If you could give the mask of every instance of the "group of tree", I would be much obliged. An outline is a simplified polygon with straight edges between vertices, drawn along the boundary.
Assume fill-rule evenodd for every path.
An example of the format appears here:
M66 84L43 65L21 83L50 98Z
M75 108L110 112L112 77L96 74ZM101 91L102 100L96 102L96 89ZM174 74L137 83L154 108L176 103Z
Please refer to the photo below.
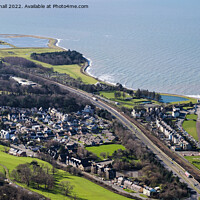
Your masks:
M84 105L80 105L75 98L69 98L65 96L61 95L21 95L9 94L7 95L3 94L1 95L0 96L0 105L4 106L17 107L29 108L36 107L38 108L42 107L46 109L50 107L53 107L58 109L66 113L74 112L80 110L84 109Z
M4 174L0 172L0 200L29 200L48 199L36 193L32 192L29 191L20 187L17 187L13 184L7 184L9 183L5 181L5 176Z
M102 109L96 108L96 114L100 117L107 120L111 121L113 117L112 117L111 113L106 110Z
M142 164L140 160L137 160L136 156L134 156L134 152L131 150L127 150L129 149L123 150L120 149L116 151L112 154L112 159L114 159L113 167L117 170L119 171L128 170L140 170L142 168Z
M124 99L126 96L125 92L120 93L122 92L120 91L115 91L114 93L114 97L117 98L121 98L121 95Z
M87 104L91 104L87 100L73 93L71 93L66 89L57 84L53 83L49 80L45 80L42 78L33 74L25 73L16 67L4 65L0 70L0 89L2 92L0 95L0 104L5 106L18 107L25 107L29 108L34 107L45 107L43 108L53 107L62 109L65 112L69 112L81 110ZM15 81L9 77L11 76L16 76L31 80L39 84L40 85L35 87L29 86L23 86L19 84Z
M160 101L161 99L161 95L158 93L153 92L155 91L151 92L147 90L142 90L138 89L135 93L136 98L145 98L153 100Z
M155 156L140 140L121 124L119 122L115 121L113 125L114 132L118 136L122 143L126 148L124 151L120 150L116 151L113 155L114 163L114 167L118 170L130 170L132 166L134 169L140 169L141 176L140 180L143 185L147 185L153 187L160 185L162 185L162 189L159 197L163 199L179 199L185 197L187 197L188 193L188 189L186 184L179 181L179 177L174 177L172 172L166 169ZM138 164L135 162L130 161L139 160ZM175 191L179 191L176 194Z
M87 61L83 56L83 55L78 52L73 50L74 51L69 50L68 51L54 52L50 52L38 54L36 53L32 53L31 56L32 59L36 60L53 65L64 65L79 64L87 62Z
M11 174L15 181L26 184L29 187L37 187L38 189L49 190L47 191L52 190L55 186L56 183L53 176L55 173L53 166L51 169L47 164L46 166L37 164L37 161L32 161L31 163L21 164L16 167L17 168L13 170ZM56 185L62 195L63 194L64 196L68 196L73 199L78 199L76 195L73 191L74 187L69 181L63 181ZM30 198L30 200L35 200L34 198ZM41 199L38 196L37 197L37 199ZM74 171L74 175L76 172L78 171ZM1 180L0 178L0 182L1 184ZM0 189L0 193L1 195L1 191ZM12 199L11 197L9 200ZM72 168L71 171L73 171ZM57 169L56 172L57 174Z
M0 90L2 91L1 94L14 94L18 95L27 94L47 94L45 95L52 94L60 94L64 95L69 94L69 92L65 90L64 90L58 86L54 84L40 85L30 86L32 85L22 85L17 82L12 78L4 79L1 75L0 77Z
M36 162L38 161L32 161L31 163L21 164L17 166L17 168L12 171L12 175L16 181L26 184L27 186L34 185L38 188L42 187L43 185L45 190L49 190L53 188L55 183L54 180L53 176L52 176L50 167L48 166L41 166Z
M78 158L81 159L95 160L99 159L98 158L96 155L82 147L78 147L77 150L77 151L73 156Z
M3 60L2 61L9 64L13 66L19 66L23 68L38 68L46 72L53 72L53 68L52 68L43 67L42 65L38 64L37 64L34 62L33 62L21 57L5 57L1 59Z

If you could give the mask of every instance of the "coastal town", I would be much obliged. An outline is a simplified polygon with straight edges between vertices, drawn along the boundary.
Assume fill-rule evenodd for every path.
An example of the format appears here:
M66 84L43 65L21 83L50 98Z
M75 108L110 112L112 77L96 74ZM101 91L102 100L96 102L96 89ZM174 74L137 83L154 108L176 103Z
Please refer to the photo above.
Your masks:
M97 158L85 158L81 159L77 153L77 149L93 146L107 145L119 142L118 137L111 131L112 127L112 123L108 120L98 117L93 109L88 105L86 105L83 110L73 113L65 114L54 108L43 109L42 107L29 109L23 108L15 108L6 106L0 107L1 134L1 138L4 141L9 141L11 147L8 153L14 156L21 157L27 157L38 158L40 153L44 152L57 162L62 166L71 166L77 169L79 173L83 173L95 180L117 190L121 193L129 193L124 190L129 190L139 194L143 194L149 197L154 196L154 199L160 192L161 188L157 186L153 188L146 185L140 181L139 174L140 174L139 170L129 171L119 171L112 167L114 161L111 157L99 162ZM176 118L180 117L180 108L174 107L172 109L172 115L164 113L162 107L158 108L149 108L146 110L137 110L133 109L132 114L134 118L142 119L151 117L151 130L161 139L173 150L185 151L192 150L192 147L189 142L189 138L186 140L167 124L164 120L166 118ZM62 144L65 150L61 153L60 148ZM51 141L52 145L47 148L45 146ZM196 107L189 112L196 112ZM152 118L156 119L154 123L153 122ZM158 116L160 117L158 121Z
M142 184L138 181L132 181L128 178L129 176L115 170L112 166L113 160L108 158L106 161L96 162L91 160L72 157L72 153L76 153L78 147L82 147L106 145L112 144L117 140L113 133L109 131L111 127L111 123L107 120L100 119L94 115L94 109L87 105L83 110L76 113L64 114L54 108L50 108L46 110L41 108L23 109L25 108L0 107L1 135L1 140L10 142L11 147L8 153L18 157L39 157L37 154L44 151L44 145L50 141L57 142L58 147L52 146L46 149L46 153L63 165L72 166L86 173L90 173L95 178L99 177L98 181L99 181L117 188L121 193L124 189L128 189L138 193L142 193L149 197L156 194L160 191L159 187L152 188ZM60 154L60 145L63 145L66 149L64 153ZM136 178L138 177L137 169L134 173Z
M198 136L199 108L199 100L187 97L177 96L177 100L166 102L161 101L164 95L151 91L141 89L133 90L124 87L119 83L112 85L90 77L86 72L90 62L78 52L70 50L66 51L56 46L55 39L50 39L51 46L47 48L38 48L33 52L26 48L18 54L18 49L14 47L1 57L0 64L0 175L1 184L0 191L5 193L7 187L15 196L18 190L20 195L30 194L29 199L56 199L59 195L59 199L72 198L70 199L86 198L91 195L100 195L105 194L105 200L110 195L114 199L124 199L128 198L139 199L183 199L197 198L199 194L199 187L200 175L198 171L198 160L200 144ZM73 67L69 72L63 71L66 66L74 66L78 77L74 76ZM94 188L94 192L89 190L90 186ZM176 98L168 94L168 98ZM191 131L190 127L198 127ZM8 161L12 161L13 167ZM84 192L78 191L84 188Z

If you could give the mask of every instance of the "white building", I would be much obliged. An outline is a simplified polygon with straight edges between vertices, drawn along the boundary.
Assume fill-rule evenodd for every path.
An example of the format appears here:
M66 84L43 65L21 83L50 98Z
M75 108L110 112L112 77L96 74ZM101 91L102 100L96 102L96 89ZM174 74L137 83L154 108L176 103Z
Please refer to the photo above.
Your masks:
M9 140L10 138L10 133L8 131L2 130L1 131L1 138L4 139Z
M180 108L173 107L172 115L175 119L176 118L180 116Z
M151 196L151 194L156 192L156 190L152 188L148 187L144 187L143 190L143 194L149 196Z
M86 105L83 111L81 112L91 114L93 113L93 109L90 107L92 106Z
M140 118L141 116L141 112L137 112L134 108L133 111L132 110L131 115L135 118Z

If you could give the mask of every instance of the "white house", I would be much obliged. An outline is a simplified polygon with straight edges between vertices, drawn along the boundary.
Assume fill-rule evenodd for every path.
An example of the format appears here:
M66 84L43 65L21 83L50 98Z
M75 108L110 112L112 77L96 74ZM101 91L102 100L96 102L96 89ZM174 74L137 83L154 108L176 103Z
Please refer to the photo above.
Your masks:
M180 116L180 108L174 107L173 106L172 116L176 118Z
M143 192L143 188L141 186L134 184L131 185L131 190L138 192Z
M176 118L180 116L180 112L178 111L173 111L172 114L173 117Z
M9 140L10 138L10 133L8 131L2 130L1 131L1 138L4 139Z
M92 106L86 105L83 111L82 109L83 114L84 113L92 114L93 113L93 109L90 107Z
M141 116L141 112L137 112L134 108L133 111L132 110L131 115L135 118L140 118Z
M132 181L126 180L124 182L124 187L129 188L127 189L131 189Z
M149 196L151 196L152 193L156 192L156 190L152 188L148 187L144 187L143 190L143 194Z

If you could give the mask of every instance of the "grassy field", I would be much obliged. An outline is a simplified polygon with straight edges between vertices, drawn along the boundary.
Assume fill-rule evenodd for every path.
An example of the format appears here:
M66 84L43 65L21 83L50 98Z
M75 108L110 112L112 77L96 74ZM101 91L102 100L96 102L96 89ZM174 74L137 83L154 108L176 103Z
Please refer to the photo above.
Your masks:
M75 176L72 175L62 170L58 170L58 171L54 177L56 181L56 185L54 189L51 191L44 191L41 187L40 189L32 188L27 188L29 189L36 192L41 194L53 200L59 200L70 199L69 198L62 195L59 190L58 187L59 182L64 181L69 181L74 187L74 192L78 197L82 199L93 200L93 199L100 200L107 200L111 199L122 200L129 199L124 197L107 190L100 186L93 183L88 180L81 177ZM10 173L17 165L27 163L29 163L35 160L39 162L37 163L44 164L45 167L46 166L53 167L48 163L35 158L23 157L17 157L3 153L4 147L0 145L0 163L6 166ZM19 184L22 186L27 187L21 184Z
M106 98L113 101L118 102L120 103L119 107L123 107L122 106L129 108L132 108L137 105L144 104L145 102L149 102L149 100L143 98L139 99L132 99L128 101L124 99L132 97L126 93L126 94L125 98L123 98L122 93L121 91L121 97L119 98L115 98L114 94L114 90L113 92L100 92L100 96L101 95ZM160 104L158 102L151 100L152 103Z
M115 151L119 149L125 150L125 147L121 145L117 144L111 144L107 145L96 146L90 147L86 147L86 151L87 150L93 153L99 157L99 158L103 159L103 157L99 155L103 152L108 153L110 154L108 155L112 155L114 152Z
M194 108L189 106L187 107L183 107L184 110L188 110Z
M141 197L148 198L148 196L143 194L140 194Z
M50 167L51 165L46 162L43 161L35 158L25 157L19 157L13 156L3 152L1 151L4 151L4 147L0 145L0 163L7 167L9 171L10 174L14 168L20 164L23 164L27 162L29 163L33 161L34 160L38 161L41 164L48 165Z
M56 71L60 73L64 73L68 74L72 77L76 79L79 78L81 78L84 83L89 84L94 84L98 81L92 77L86 75L81 72L81 70L80 66L76 65L52 65L38 61L34 60L30 58L31 53L35 52L36 53L53 52L58 51L62 51L62 49L60 48L52 48L52 44L50 44L51 48L16 48L4 49L0 49L0 57L15 56L22 57L30 60L36 63L43 65L43 66L49 68L53 68L55 72Z
M184 156L185 160L186 159L192 164L199 169L200 169L200 156Z
M128 189L123 189L123 190L128 192L131 193L136 193L136 192L132 190L127 188Z
M193 114L189 114L185 116L187 117L185 118L193 120L197 120L198 116L199 115Z
M0 172L4 174L5 171L3 167L0 165Z
M117 99L116 99L114 94L114 90L113 92L100 92L101 96L102 95L106 98L111 100L118 100L118 97ZM123 99L122 100L128 97L132 97L126 93L125 94L125 98L123 98L123 92L121 92L121 97L119 99Z
M73 78L78 79L76 78L81 78L84 83L89 84L94 84L98 81L97 80L91 77L86 75L81 72L81 68L80 66L76 64L72 65L52 65L38 61L31 59L30 56L29 57L25 57L28 59L38 64L44 65L42 66L49 68L53 68L55 72L56 71L60 73L64 73L68 74Z
M190 120L186 121L186 119L183 123L182 128L183 126L184 130L188 132L188 134L190 134L195 140L199 141L196 127L196 121Z
M108 200L112 199L121 200L128 200L128 198L122 196L109 191L100 186L93 183L88 180L81 177L74 176L67 173L61 170L60 169L55 177L58 183L62 181L69 181L74 187L74 193L77 194L78 197L83 200ZM66 200L71 199L60 194L60 192L57 185L53 191L46 192L41 190L35 189L30 189L45 196L50 198L52 200Z

